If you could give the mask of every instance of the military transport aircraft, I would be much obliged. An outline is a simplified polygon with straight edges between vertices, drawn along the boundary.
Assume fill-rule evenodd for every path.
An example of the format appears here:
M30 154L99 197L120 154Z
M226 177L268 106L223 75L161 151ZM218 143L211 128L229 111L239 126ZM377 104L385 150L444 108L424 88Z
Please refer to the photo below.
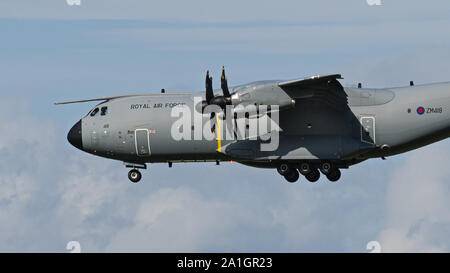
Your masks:
M371 158L383 158L405 152L448 138L450 134L450 82L415 86L412 81L408 87L380 89L361 88L361 84L353 88L344 88L337 79L342 79L340 74L318 76L287 81L262 81L229 88L224 69L221 78L221 90L213 90L211 77L206 73L206 92L178 94L165 93L164 89L158 94L123 95L57 103L62 104L84 102L101 101L68 132L68 141L77 148L97 156L123 161L125 166L132 169L127 176L133 182L139 182L142 176L138 169L147 169L147 163L168 163L169 167L178 162L208 162L235 161L249 166L276 169L289 182L297 182L301 173L309 182L317 182L321 173L334 182L341 178L341 170ZM266 131L273 137L275 131L277 140L273 149L260 149L269 140L261 134L252 137L248 133L251 120L266 115L274 128ZM239 106L267 106L264 111L250 114L244 110L235 110ZM173 113L177 109L193 115L184 124L175 126L180 116ZM231 125L244 124L244 133L232 126L222 129L230 121L225 122L226 117L232 119ZM213 138L203 138L204 128L209 128ZM216 106L214 111L206 111L207 106ZM184 139L173 135L183 131ZM228 108L235 108L234 115L227 112ZM200 114L200 122L196 121L195 114ZM237 136L241 137L225 138L225 135ZM244 111L245 115L235 115ZM278 117L274 122L273 115Z

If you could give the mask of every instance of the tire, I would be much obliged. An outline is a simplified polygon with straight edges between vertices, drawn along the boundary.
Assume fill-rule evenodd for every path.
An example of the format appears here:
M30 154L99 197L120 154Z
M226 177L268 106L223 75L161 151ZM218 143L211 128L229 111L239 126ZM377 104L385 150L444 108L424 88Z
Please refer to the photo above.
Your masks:
M311 172L304 176L308 181L313 183L318 181L320 177L320 172L316 169L314 169L310 171Z
M305 176L311 172L311 169L310 164L309 164L305 162L303 163L301 163L299 168L299 172L303 175L305 175Z
M333 171L333 167L331 163L329 162L325 162L321 164L320 170L324 175L328 175Z
M293 183L297 182L299 178L299 174L297 170L292 170L292 171L288 173L284 176L287 181L291 183Z
M339 169L335 169L328 175L327 176L328 180L332 182L336 182L340 179L341 175L341 171Z
M130 181L134 183L138 183L141 179L142 177L141 173L137 170L133 169L134 170L130 170L129 174L128 172L128 177Z
M292 169L290 165L286 163L283 163L278 166L277 170L279 174L284 176L291 172Z

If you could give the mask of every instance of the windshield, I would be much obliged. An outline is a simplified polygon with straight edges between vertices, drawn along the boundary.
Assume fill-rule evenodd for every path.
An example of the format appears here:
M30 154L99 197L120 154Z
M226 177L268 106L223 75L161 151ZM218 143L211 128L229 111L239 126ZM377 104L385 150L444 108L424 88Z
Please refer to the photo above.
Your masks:
M97 115L99 111L99 108L95 108L91 113L90 116L93 117Z
M108 107L102 107L101 110L101 116L105 116L106 115L108 111Z

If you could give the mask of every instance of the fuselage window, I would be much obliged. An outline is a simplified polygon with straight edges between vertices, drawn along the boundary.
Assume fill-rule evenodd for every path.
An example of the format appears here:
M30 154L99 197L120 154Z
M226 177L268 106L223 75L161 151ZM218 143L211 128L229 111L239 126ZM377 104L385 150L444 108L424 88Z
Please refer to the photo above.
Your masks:
M99 111L99 108L96 108L91 112L90 116L92 117L96 116Z
M108 111L108 107L102 107L101 110L101 116L105 116L106 115Z

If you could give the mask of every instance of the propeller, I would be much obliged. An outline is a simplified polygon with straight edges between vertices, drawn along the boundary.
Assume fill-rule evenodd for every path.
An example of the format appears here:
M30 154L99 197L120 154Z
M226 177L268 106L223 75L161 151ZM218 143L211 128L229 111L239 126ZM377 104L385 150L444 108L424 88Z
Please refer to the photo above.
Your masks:
M228 87L227 78L225 74L225 68L223 65L222 70L221 83L221 87L223 91L224 97L231 97Z
M214 96L212 85L212 77L209 76L209 71L207 71L206 79L205 83L206 87L206 100L202 102L203 108L203 109L208 105L217 105L223 109L225 109L226 105L230 105L231 103L231 95L228 86L227 79L225 73L225 68L223 65L222 70L221 83L221 87L223 92L223 96Z
M206 91L206 104L208 105L210 101L212 101L214 98L214 96L212 84L212 77L209 76L209 71L207 71L205 83Z

